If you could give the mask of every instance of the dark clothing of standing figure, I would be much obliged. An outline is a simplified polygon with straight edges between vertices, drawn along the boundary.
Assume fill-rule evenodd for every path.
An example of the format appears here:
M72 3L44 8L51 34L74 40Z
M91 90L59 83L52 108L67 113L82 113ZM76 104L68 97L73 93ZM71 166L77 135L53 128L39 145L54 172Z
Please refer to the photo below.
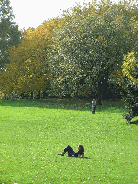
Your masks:
M96 105L96 101L94 99L92 102L92 114L95 114Z
M71 147L72 146L67 145L67 148L66 146L64 150L63 150L65 153L68 152L68 156L71 157L72 156L77 157L81 155L84 155L84 148L82 147L79 151L75 153Z

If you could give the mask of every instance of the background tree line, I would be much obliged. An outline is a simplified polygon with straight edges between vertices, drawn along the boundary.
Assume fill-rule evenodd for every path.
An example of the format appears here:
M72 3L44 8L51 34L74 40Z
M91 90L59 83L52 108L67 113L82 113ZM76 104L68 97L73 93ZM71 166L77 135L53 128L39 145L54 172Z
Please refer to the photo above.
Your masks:
M59 17L45 21L35 29L30 29L20 32L17 30L17 26L13 25L15 30L14 34L16 36L14 44L7 44L10 39L1 35L3 48L1 46L1 60L0 91L6 95L10 95L14 93L24 98L24 95L40 98L40 94L42 93L44 98L49 96L86 98L97 98L98 104L101 104L101 100L106 100L127 95L127 88L130 94L134 87L134 93L130 100L134 98L133 104L137 104L137 96L138 62L138 10L137 5L126 1L114 4L109 1L106 3L102 1L97 5L96 1L83 6L77 4L76 6L63 12L63 14ZM5 30L10 30L7 26ZM4 4L2 4L3 10L4 8ZM6 20L4 16L2 20ZM117 96L113 95L117 92ZM1 2L8 2L7 0ZM3 23L1 20L1 27Z

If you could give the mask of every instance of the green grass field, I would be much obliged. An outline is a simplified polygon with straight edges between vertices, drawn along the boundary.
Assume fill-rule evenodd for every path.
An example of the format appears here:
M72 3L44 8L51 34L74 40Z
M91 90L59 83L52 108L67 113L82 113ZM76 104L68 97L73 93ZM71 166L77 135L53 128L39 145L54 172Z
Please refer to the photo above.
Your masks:
M110 184L138 184L138 125L128 125L121 115L125 111L123 107L122 103L110 102L105 102L102 106L98 106L95 114L91 114L91 101L77 100L55 100L33 101L21 100L23 101L0 101L0 183L6 184L10 183L27 184L33 183L38 184L44 183L48 184L52 183L57 184L68 184L77 183L96 184L102 183ZM78 144L84 144L85 156L89 158L70 158L66 153L64 157L58 155L68 144L72 146L75 152L77 150Z

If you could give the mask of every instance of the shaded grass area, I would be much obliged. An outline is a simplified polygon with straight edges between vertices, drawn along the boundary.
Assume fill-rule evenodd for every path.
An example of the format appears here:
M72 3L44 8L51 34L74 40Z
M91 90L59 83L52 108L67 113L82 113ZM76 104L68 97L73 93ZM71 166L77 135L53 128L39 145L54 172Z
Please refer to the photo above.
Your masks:
M138 130L138 126L134 125L126 125L124 120L120 113L124 111L122 106L118 103L115 105L116 102L106 102L96 110L96 114L92 115L91 110L91 105L86 105L90 102L80 100L78 103L75 101L51 100L47 101L0 101L0 127L1 131L0 140L0 183L61 183L70 183L116 183L118 184L137 183L137 157L138 139L137 134ZM73 147L74 151L77 151L78 144L83 144L85 149L85 156L91 159L71 158L66 155L63 157L57 155L61 153L63 149L68 143Z
M37 100L33 99L35 100L21 100L17 101L1 100L0 103L1 106L5 106L20 107L37 107L42 108L59 109L65 109L87 111L91 111L92 109L92 99L88 100L72 99L74 100L68 99L51 99L41 100ZM107 102L103 101L102 104L103 105L97 105L97 111L109 111L122 112L120 113L125 112L124 107L124 102L120 101L111 102Z

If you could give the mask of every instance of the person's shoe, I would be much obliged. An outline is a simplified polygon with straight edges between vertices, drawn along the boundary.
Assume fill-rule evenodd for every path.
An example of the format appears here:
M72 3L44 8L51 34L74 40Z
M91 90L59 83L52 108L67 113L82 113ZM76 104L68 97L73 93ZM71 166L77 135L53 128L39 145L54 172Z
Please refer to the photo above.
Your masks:
M57 155L64 156L64 154L62 153Z

